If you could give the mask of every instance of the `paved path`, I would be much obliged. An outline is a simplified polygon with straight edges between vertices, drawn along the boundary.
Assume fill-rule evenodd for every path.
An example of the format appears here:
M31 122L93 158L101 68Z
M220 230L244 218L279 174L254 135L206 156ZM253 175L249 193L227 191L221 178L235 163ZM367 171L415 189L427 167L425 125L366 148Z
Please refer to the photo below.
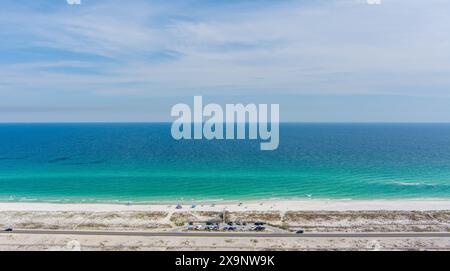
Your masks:
M34 234L55 235L53 234L62 235L92 235L115 236L152 236L156 237L161 236L184 237L283 237L306 238L386 238L390 238L407 237L411 238L418 237L450 237L450 232L419 232L397 233L306 233L302 234L288 233L267 233L245 232L135 232L113 231L92 231L70 230L15 230L12 232L4 232L2 233L15 234Z

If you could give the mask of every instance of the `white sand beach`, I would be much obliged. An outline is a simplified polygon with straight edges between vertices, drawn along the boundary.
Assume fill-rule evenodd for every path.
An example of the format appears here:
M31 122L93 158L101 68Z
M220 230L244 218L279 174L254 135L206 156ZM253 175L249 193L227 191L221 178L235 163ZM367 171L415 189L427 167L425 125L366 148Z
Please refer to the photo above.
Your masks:
M450 210L450 200L442 199L427 199L363 200L336 200L313 199L309 200L263 200L241 201L199 202L193 202L190 204L181 204L182 209L175 209L177 202L157 204L67 204L53 203L28 203L24 202L4 203L0 203L0 212L11 211L31 211L82 212L86 211L91 212L151 211L160 212L169 212L175 210L178 212L195 211L221 211L225 210L233 212L256 211L358 211L420 211L443 210ZM191 208L194 203L196 208Z

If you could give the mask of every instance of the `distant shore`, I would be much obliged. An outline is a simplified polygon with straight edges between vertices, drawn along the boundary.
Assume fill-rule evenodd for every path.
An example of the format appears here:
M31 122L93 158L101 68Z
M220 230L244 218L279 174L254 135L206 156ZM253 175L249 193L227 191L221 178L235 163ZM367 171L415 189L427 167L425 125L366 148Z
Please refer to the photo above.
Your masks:
M450 199L408 199L364 200L342 200L313 199L309 200L258 200L236 201L226 201L204 202L188 204L182 202L181 207L175 202L156 204L115 204L93 203L72 203L68 204L58 203L40 203L18 202L0 202L0 212L9 211L69 211L80 212L84 211L95 212L134 211L168 211L172 210L183 211L219 211L223 210L232 211L365 211L378 210L393 211L397 210L402 211L420 211L443 210L450 210Z

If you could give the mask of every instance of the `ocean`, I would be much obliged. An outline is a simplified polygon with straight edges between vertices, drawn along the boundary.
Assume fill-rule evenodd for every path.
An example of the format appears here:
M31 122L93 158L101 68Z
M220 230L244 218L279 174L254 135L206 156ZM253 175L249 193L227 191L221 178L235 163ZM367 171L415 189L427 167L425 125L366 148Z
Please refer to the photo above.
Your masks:
M276 151L260 151L260 140L174 140L170 133L170 123L148 123L106 124L0 124L0 202L142 202L236 200L257 199L357 199L450 198L450 124L303 124L285 123L280 125L280 145Z

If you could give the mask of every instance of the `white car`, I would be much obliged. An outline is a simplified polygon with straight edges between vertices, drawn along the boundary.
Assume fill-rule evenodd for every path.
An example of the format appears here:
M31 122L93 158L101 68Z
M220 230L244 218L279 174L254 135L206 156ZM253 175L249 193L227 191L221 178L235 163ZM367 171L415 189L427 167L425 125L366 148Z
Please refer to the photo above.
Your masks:
M202 230L203 226L202 228L202 225L196 225L195 228L195 230Z

